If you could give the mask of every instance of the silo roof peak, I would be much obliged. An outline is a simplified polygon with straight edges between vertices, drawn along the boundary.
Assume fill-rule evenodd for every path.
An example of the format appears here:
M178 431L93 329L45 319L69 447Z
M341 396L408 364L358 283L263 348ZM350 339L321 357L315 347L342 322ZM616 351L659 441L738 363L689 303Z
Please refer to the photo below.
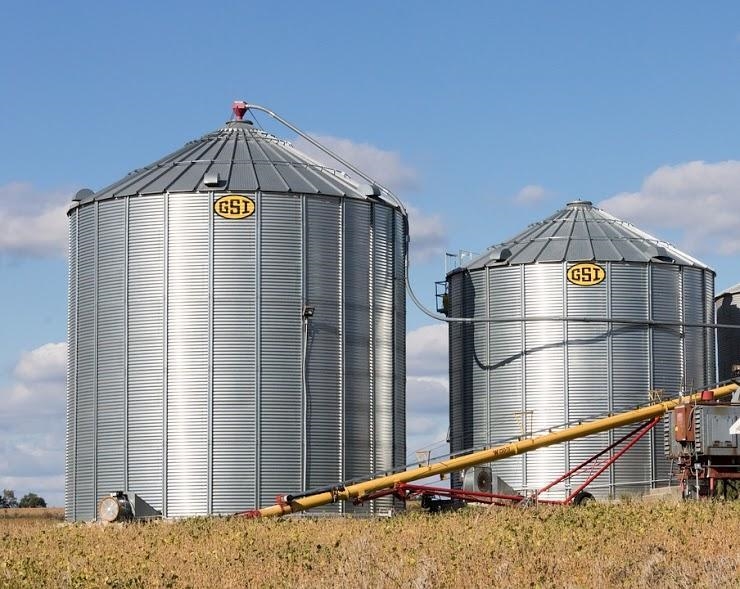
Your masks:
M592 208L593 206L592 201L579 199L577 199L566 203L566 207L571 208Z
M503 242L492 246L484 253L468 262L464 267L470 270L487 266L531 264L535 263L590 262L623 262L671 264L709 269L707 265L665 241L653 236L593 205L590 201L576 200L566 204L564 208L545 219L532 224L522 232ZM499 254L504 251L510 254L504 258Z

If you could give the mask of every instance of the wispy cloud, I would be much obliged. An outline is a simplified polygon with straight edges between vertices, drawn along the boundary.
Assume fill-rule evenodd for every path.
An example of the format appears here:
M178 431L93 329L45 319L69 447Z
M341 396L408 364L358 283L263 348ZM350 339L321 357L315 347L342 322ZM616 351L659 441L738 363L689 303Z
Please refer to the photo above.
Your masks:
M402 160L400 153L382 149L368 143L358 142L349 139L326 135L310 134L314 139L335 153L372 178L396 192L403 192L417 190L420 186L418 172L411 166ZM364 182L353 173L307 141L299 137L292 143L295 147L317 161L329 167L342 170L354 177L360 182Z
M0 186L0 253L45 257L64 257L67 253L67 237L68 233L66 213L72 196L71 192L63 190L53 191L36 190L30 183L14 182Z
M740 252L740 206L740 161L729 160L715 163L696 161L658 168L645 179L639 191L617 194L602 201L598 206L619 217L651 231L663 228L677 231L680 236L678 243L689 251L698 253L715 252L726 255L733 255Z
M543 201L549 196L549 192L542 186L534 184L530 184L525 186L521 189L518 192L513 198L514 202L520 205L525 205L529 206L537 204Z

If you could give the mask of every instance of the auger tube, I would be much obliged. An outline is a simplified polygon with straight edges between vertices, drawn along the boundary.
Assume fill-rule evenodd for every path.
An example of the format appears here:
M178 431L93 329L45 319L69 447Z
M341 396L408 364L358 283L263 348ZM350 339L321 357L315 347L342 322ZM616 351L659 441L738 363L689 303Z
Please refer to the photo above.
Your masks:
M733 382L709 389L640 408L627 411L538 436L517 441L398 473L344 486L339 484L328 490L318 490L315 494L285 495L284 502L247 512L242 515L257 517L279 516L303 511L335 502L339 500L350 501L380 490L391 488L397 483L406 483L438 475L446 474L478 465L492 462L545 447L661 416L683 403L700 401L707 392L712 392L712 397L716 399L731 395L738 387L738 383Z

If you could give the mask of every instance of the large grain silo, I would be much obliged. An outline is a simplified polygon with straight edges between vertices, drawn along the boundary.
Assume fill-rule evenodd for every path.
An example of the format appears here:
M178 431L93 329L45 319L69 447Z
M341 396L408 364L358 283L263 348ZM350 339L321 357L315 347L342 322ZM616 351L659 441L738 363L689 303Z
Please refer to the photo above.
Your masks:
M714 337L711 329L681 326L685 323L712 323L714 272L696 259L597 208L587 201L576 201L447 275L449 316L511 321L450 325L450 411L452 452L458 452L596 415L623 410L649 401L649 391L670 393L714 382ZM619 438L626 431L618 429L492 464L494 473L515 489L537 490ZM669 466L663 454L663 425L659 425L596 481L595 496L641 490L668 478ZM614 323L590 323L547 319L555 317L612 319ZM562 484L550 496L563 496Z
M720 380L730 379L740 366L740 329L720 328L717 332L717 352L718 376ZM716 295L715 299L716 315L717 324L723 324L740 326L740 283Z
M405 463L405 284L402 259L407 231L406 215L376 189L316 163L286 142L256 128L236 109L237 119L97 192L82 191L70 211L69 362L67 400L66 517L73 520L93 519L99 497L117 490L130 490L167 516L230 513L274 502L276 494L312 489ZM352 509L336 503L328 511Z

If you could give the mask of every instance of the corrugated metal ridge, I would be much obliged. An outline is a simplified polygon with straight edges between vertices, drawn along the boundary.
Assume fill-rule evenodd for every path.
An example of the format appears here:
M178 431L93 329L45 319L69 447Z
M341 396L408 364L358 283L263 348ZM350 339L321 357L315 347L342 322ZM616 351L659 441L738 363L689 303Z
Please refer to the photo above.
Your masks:
M134 170L121 179L82 200L81 204L113 198L145 194L223 191L256 191L284 193L322 194L367 199L358 183L344 173L319 163L301 152L288 142L241 121L230 121L222 128L187 143L181 148L146 166ZM221 182L218 186L205 186L202 179L207 172L218 172Z
M543 220L532 224L513 238L492 246L485 252L465 265L468 270L494 265L513 265L546 262L579 262L583 261L620 262L662 262L711 270L707 265L665 241L661 240L614 216L586 201L575 201ZM508 253L502 260L501 252Z

